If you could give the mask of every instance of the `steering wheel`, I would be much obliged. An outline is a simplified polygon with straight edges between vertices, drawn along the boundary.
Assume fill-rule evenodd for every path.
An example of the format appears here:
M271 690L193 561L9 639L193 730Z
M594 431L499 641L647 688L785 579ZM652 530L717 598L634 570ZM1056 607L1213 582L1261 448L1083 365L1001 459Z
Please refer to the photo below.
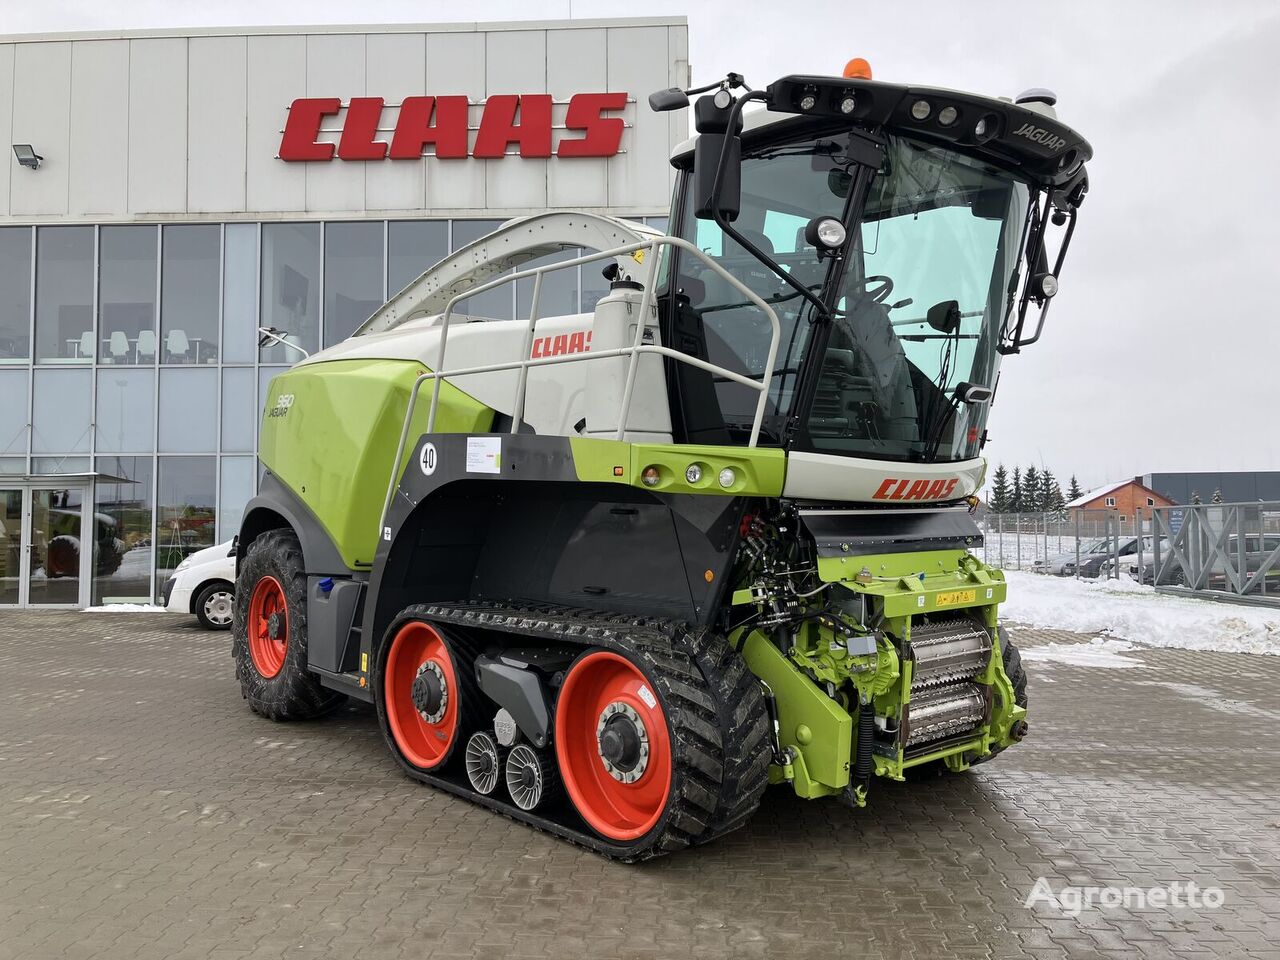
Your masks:
M869 297L871 303L878 304L883 302L888 298L894 287L894 282L890 277L883 275L867 276L854 285L861 288L861 296ZM875 289L871 289L874 284L880 284Z

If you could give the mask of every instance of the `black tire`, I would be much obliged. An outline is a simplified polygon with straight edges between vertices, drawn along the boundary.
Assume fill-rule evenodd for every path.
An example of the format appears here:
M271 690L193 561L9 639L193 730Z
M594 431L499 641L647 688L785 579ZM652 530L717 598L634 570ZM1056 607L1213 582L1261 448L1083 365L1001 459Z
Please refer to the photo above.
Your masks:
M723 770L717 804L705 833L694 842L701 845L744 826L756 813L768 783L768 771L772 758L771 725L761 684L748 668L743 657L718 634L705 632L693 639L694 659L716 701L718 722L721 732Z
M226 581L214 581L203 586L196 596L193 606L196 619L205 630L226 630L231 628L234 615L234 586Z
M238 574L240 588L236 591L232 629L232 650L243 695L255 712L275 721L310 719L329 713L345 701L345 695L324 688L307 667L306 577L301 546L293 530L277 529L262 534L250 544ZM268 577L274 578L283 589L286 614L286 647L282 666L273 676L265 677L256 666L250 652L249 631L250 603L259 582Z

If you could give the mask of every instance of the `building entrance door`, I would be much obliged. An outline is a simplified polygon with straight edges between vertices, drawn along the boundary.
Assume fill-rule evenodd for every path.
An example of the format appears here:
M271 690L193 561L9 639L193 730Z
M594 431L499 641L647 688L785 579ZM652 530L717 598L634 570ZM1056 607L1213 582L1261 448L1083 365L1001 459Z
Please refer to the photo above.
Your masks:
M86 484L0 486L0 606L35 607L87 606L89 570L93 554L94 532Z

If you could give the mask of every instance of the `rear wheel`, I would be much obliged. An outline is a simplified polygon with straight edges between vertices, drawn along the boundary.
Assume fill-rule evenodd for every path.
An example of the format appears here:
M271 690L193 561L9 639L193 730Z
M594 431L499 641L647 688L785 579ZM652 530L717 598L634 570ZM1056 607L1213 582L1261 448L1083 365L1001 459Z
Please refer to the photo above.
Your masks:
M197 596L194 605L196 618L203 628L210 630L223 630L231 628L234 612L234 587L226 582L216 582L204 586Z
M235 595L233 623L233 654L243 694L254 711L273 720L309 719L329 712L346 700L344 695L324 688L307 667L306 579L300 543L292 530L271 530L251 543L239 571L240 590Z

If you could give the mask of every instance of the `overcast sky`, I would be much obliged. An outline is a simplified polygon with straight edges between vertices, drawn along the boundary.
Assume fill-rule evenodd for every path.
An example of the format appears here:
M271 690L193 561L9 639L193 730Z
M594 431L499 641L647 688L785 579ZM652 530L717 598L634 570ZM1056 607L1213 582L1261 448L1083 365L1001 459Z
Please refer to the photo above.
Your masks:
M1280 293L1267 285L1280 275L1280 188L1275 179L1280 141L1275 62L1280 46L1280 6L1272 0L1034 3L1023 0L910 3L856 0L819 4L651 0L638 6L591 0L483 0L467 4L398 0L138 0L43 0L37 4L0 0L0 33L230 25L504 20L683 14L689 17L691 58L696 83L736 70L757 87L789 72L836 73L855 54L871 61L877 79L955 87L990 95L1013 95L1031 86L1046 86L1059 93L1059 116L1092 141L1091 187L1042 342L1005 363L986 450L992 462L1047 465L1063 479L1075 472L1085 487L1129 475L1163 470L1280 469Z

